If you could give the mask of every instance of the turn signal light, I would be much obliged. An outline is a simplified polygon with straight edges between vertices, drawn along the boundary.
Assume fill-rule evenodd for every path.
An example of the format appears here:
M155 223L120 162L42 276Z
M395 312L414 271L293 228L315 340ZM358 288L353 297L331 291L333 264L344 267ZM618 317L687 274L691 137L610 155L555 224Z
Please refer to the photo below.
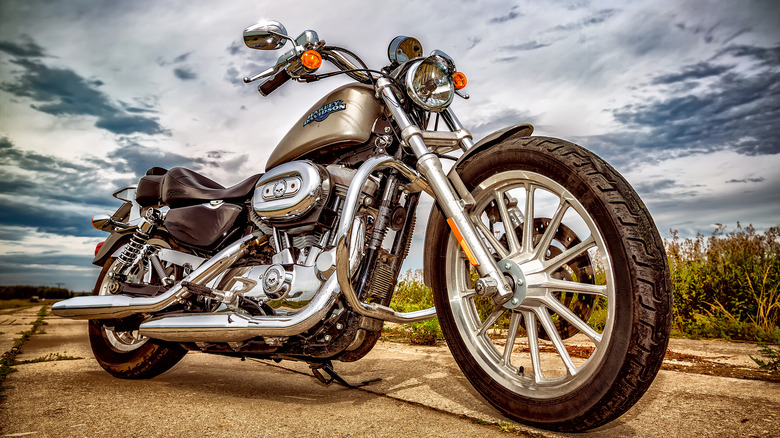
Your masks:
M467 84L467 80L466 75L460 72L455 72L453 76L453 82L456 89L460 89L464 88Z
M313 50L306 50L301 56L301 61L304 66L309 69L314 70L318 69L322 63L322 57L317 51Z

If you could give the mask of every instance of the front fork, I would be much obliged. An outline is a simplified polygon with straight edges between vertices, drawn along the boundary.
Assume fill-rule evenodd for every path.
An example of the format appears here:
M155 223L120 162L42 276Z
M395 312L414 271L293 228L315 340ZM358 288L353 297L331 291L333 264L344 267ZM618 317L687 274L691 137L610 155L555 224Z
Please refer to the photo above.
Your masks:
M385 78L377 80L377 89L402 133L402 140L407 143L417 157L417 169L426 179L455 236L470 262L476 269L480 276L475 289L477 294L491 297L495 305L502 305L512 299L514 292L506 278L485 246L469 216L465 209L467 204L453 187L444 172L439 157L428 149L420 130L411 120L400 104L391 88L391 82ZM465 131L453 113L447 111L445 118L451 126L461 132ZM459 138L461 147L466 150L474 145L470 137ZM459 180L456 184L463 185Z

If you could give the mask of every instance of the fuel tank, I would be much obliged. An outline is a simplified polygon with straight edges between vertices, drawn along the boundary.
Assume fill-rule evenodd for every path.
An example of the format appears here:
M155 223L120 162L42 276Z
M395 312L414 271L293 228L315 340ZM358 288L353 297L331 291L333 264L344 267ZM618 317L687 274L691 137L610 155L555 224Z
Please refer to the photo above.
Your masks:
M307 112L303 115L272 152L266 164L266 171L280 164L297 159L311 152L327 147L344 147L364 143L369 140L375 120L382 114L382 106L376 98L373 86L362 84L348 84L335 90L320 100Z

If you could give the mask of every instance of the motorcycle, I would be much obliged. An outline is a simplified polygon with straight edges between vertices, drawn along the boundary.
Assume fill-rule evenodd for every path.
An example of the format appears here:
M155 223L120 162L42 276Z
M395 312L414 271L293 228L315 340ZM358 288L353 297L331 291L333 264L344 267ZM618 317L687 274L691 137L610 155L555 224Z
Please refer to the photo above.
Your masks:
M274 66L243 81L261 81L258 90L265 97L291 79L304 84L343 74L355 81L330 92L301 117L270 155L264 172L228 188L187 168L151 168L137 184L114 193L123 203L114 214L93 216L92 225L111 234L97 247L93 263L102 267L92 296L70 298L52 306L54 315L88 320L89 339L96 359L107 372L119 378L147 379L169 370L189 351L262 359L306 361L319 381L350 385L335 372L332 361L355 361L366 355L379 340L384 322L407 324L438 317L447 345L463 373L485 400L511 419L547 429L578 432L610 422L629 409L650 386L662 362L670 330L671 286L663 245L649 212L627 181L605 161L584 148L561 139L533 136L529 123L506 127L476 142L449 106L456 97L463 98L467 80L447 54L437 49L425 57L419 40L399 35L388 47L389 64L379 70L369 69L359 57L345 48L328 45L311 29L292 39L281 22L267 21L247 28L242 35L249 49L276 50L293 43ZM402 313L389 307L403 262L409 253L420 198L424 191L435 200L425 228L424 281L432 290L435 307ZM323 73L319 70L325 60L335 68ZM447 172L442 161L455 162Z

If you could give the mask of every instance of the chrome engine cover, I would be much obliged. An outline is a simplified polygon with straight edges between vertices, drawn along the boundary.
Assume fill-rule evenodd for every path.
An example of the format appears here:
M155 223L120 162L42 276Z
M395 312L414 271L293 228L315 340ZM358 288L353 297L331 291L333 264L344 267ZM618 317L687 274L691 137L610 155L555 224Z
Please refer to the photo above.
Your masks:
M256 183L252 201L254 210L263 221L282 224L298 221L305 218L313 212L321 208L327 202L331 186L330 176L326 169L310 161L294 161L279 165L266 172Z
M258 300L266 303L278 310L298 310L308 304L322 285L322 281L320 277L316 266L310 266L273 264L238 267L229 269L217 284L217 290L228 291Z

